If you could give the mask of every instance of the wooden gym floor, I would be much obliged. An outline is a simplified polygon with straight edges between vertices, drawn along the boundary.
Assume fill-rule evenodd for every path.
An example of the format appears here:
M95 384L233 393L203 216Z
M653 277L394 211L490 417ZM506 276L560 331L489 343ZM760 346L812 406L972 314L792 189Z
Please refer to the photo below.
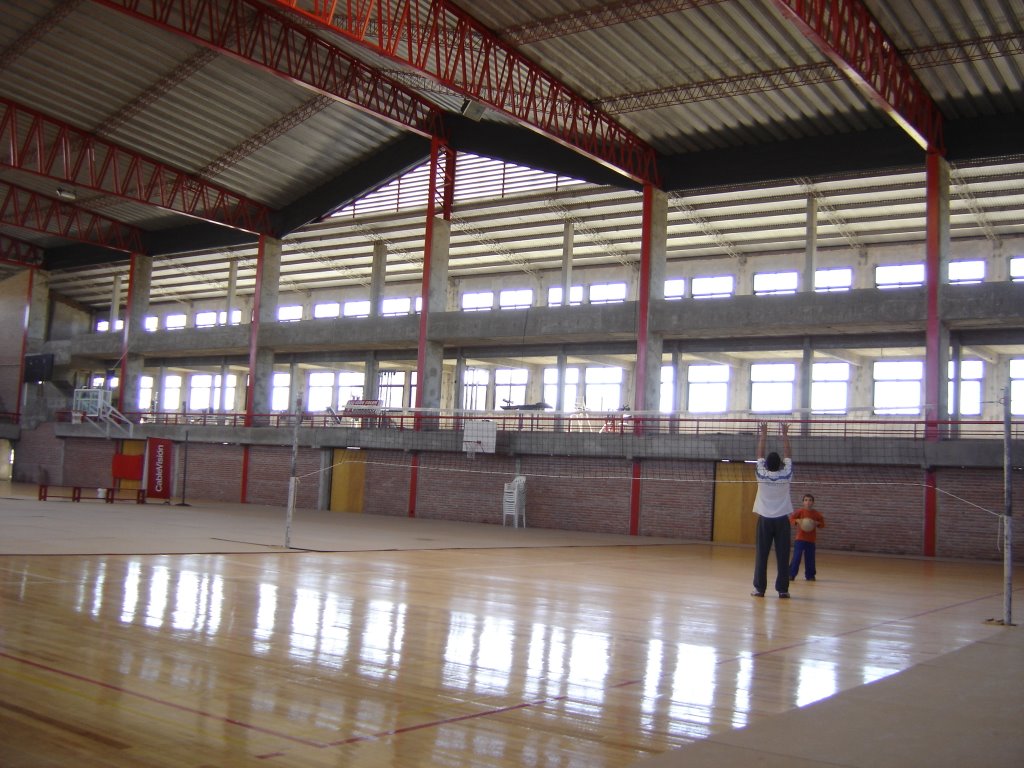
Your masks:
M1002 617L1002 565L819 552L819 581L795 583L791 601L750 598L751 549L668 540L297 511L286 551L282 508L198 503L191 506L37 502L34 488L0 483L0 767L325 766L356 768L556 766L564 768L750 766L801 768L833 766L1024 766L1024 640L1020 629L986 621Z

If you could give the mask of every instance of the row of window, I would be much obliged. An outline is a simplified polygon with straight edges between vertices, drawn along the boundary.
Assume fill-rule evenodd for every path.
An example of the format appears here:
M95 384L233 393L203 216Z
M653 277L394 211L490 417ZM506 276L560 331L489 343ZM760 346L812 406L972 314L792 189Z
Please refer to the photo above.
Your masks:
M154 378L141 376L139 406L145 410L233 411L238 382L234 374L226 375L224 391L220 374L193 374L188 378L187 402L183 401L185 380L180 374L165 375L158 402L154 404ZM671 366L662 366L659 410L665 413L679 411L699 415L729 412L732 368L725 364L693 364L686 366L685 407L676 407L675 369ZM922 409L924 363L918 360L873 362L872 372L872 411L880 415L919 415ZM625 369L613 366L566 367L562 385L564 410L613 411L626 404L624 399ZM469 368L463 372L461 409L468 410L491 410L504 405L526 405L530 371L525 368ZM750 365L750 411L754 413L793 413L796 403L797 363L775 362ZM364 396L364 375L358 371L318 371L307 374L304 411L323 412ZM820 414L844 414L849 410L850 364L843 362L818 362L811 365L811 411ZM961 361L959 382L954 384L955 364L950 362L949 402L959 387L959 415L968 417L982 414L985 365L981 360ZM415 401L416 372L390 370L379 373L378 397L386 408L405 408ZM1012 414L1024 414L1024 358L1009 361ZM272 410L280 412L291 410L292 381L289 373L274 373L272 384ZM543 369L543 400L553 406L558 400L559 376L557 367ZM95 386L104 386L101 377L93 382ZM488 400L493 387L493 401Z
M735 295L736 279L733 275L693 277L689 282L683 277L665 280L665 296L666 300L723 298ZM459 305L463 311L528 308L534 305L534 291L525 287L497 291L479 291L462 293ZM613 303L627 301L628 287L625 282L570 286L568 305ZM925 280L925 266L921 264L882 265L875 268L875 284L877 288L886 289L922 286ZM756 273L753 277L753 295L776 295L797 293L800 273L794 271ZM313 304L312 318L367 317L371 313L370 300L353 300L345 302L325 302ZM850 291L853 286L853 268L816 269L814 283L815 292L831 292ZM968 260L949 263L949 284L981 283L986 277L986 261ZM421 297L392 297L381 300L381 316L399 316L421 311ZM228 324L226 311L207 310L196 313L193 324L199 328ZM304 308L300 305L278 306L277 318L281 323L304 320ZM173 330L187 327L187 316L181 312L163 316L163 329ZM1015 257L1010 262L1012 281L1024 281L1024 257ZM563 290L561 286L548 288L547 303L550 307L563 305ZM155 331L160 327L159 317L146 317L144 325L146 331ZM241 311L236 309L231 311L230 324L241 323ZM96 322L96 331L109 331L109 319ZM115 330L123 327L122 321L117 320Z

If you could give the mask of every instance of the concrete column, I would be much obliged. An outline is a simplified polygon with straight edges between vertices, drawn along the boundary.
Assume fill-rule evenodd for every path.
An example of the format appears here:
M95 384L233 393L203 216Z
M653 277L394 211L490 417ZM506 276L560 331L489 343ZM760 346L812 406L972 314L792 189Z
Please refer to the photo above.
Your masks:
M231 325L232 312L236 301L238 266L238 259L232 259L229 264L228 287L225 305L225 320L224 325Z
M427 323L421 323L421 351L422 365L418 366L417 397L416 407L438 409L441 405L443 362L443 345L430 339L429 318L431 314L445 312L447 301L448 271L451 226L449 220L434 216L430 243L431 259L426 263L428 288L423 309Z
M367 352L364 369L364 376L363 395L365 399L378 399L379 387L379 364L375 351Z
M109 325L108 332L112 333L116 332L116 323L119 318L120 312L121 290L121 280L122 278L120 274L116 274L113 278L112 290L109 311Z
M304 410L307 399L306 391L307 387L306 375L300 367L298 363L292 363L289 368L289 376L290 386L288 412L296 412L296 407L297 403L301 403L302 410Z
M246 412L248 424L254 413L270 413L272 400L273 351L260 348L259 336L261 324L276 322L279 291L280 264L282 248L280 240L266 236L261 236L259 246L256 282L250 333L250 343L248 397Z
M574 241L574 222L568 221L563 223L562 265L561 270L562 306L568 306L572 282L573 253Z
M378 317L381 313L381 300L385 283L387 248L383 241L375 241L373 245L373 253L370 288L370 317Z
M817 227L817 199L809 194L807 200L806 225L805 258L801 281L799 289L800 292L813 292L816 263Z
M742 255L736 262L736 276L735 295L749 295L753 294L753 271L748 258Z
M453 408L461 411L464 407L463 403L464 393L465 358L462 350L459 350L456 360L453 387Z
M638 279L639 297L637 302L638 320L637 359L633 406L636 411L656 410L660 392L660 371L662 363L663 336L650 330L655 305L663 300L667 253L667 194L648 184L644 190L644 205L640 275Z
M943 320L943 276L947 276L950 248L949 225L949 206L950 178L948 161L936 152L929 152L926 161L926 293L927 299L925 385L925 421L938 421L947 414L947 366L949 355L949 332ZM930 436L934 439L939 439L937 428Z
M151 256L140 254L132 254L129 277L128 296L124 320L122 365L120 379L118 407L124 414L139 411L139 393L140 379L143 370L144 356L133 351L136 341L144 331L145 317L149 307L152 279L153 260Z
M810 337L804 337L802 356L797 373L797 388L796 409L798 417L803 421L802 434L809 434L809 425L807 421L810 417L813 361L813 350Z
M751 405L751 394L750 363L744 362L731 367L730 376L730 401L727 408L733 412L749 412Z
M220 412L226 412L230 410L228 399L228 377L230 374L230 367L226 364L222 364L220 368L220 399L219 404L214 405ZM228 311L230 314L230 306Z

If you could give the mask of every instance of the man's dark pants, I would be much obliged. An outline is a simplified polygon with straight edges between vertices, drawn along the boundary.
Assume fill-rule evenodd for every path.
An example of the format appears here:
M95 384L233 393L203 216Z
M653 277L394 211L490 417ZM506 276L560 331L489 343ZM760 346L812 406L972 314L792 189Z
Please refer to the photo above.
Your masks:
M790 527L790 521L787 515L775 518L769 518L758 515L755 544L756 554L753 584L757 592L764 593L767 588L767 565L770 551L774 544L777 564L777 573L775 583L775 590L780 593L788 593L789 589Z

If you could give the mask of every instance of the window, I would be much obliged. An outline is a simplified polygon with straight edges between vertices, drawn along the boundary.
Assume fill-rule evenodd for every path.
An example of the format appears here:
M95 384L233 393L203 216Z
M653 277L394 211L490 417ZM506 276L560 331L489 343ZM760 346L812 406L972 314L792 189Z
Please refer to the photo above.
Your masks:
M369 300L353 301L345 302L343 306L343 316L347 318L356 317L368 317L371 309L371 304Z
M96 325L96 332L109 332L110 328L109 320L99 320ZM123 330L123 320L117 319L115 322L115 330Z
M580 306L583 302L583 285L575 285L570 287L569 294L569 306ZM550 288L548 292L548 306L562 306L563 290L561 286Z
M461 306L463 311L474 311L489 310L493 308L494 300L494 293L489 292L476 292L463 294L461 298Z
M486 410L487 391L489 380L489 370L477 368L465 368L463 375L463 398L462 409L467 410Z
M495 383L495 398L497 406L506 405L522 405L526 403L526 390L528 379L528 369L496 369L494 373Z
M581 404L578 399L579 368L565 368L565 381L563 389L562 410L581 410ZM544 385L543 392L543 401L555 407L558 402L558 368L545 368L543 376Z
M875 414L916 415L920 413L922 402L923 361L876 361L873 366L874 392L874 410Z
M404 405L405 371L397 370L380 371L378 378L378 396L384 408L401 409Z
M348 371L342 371L338 373L338 404L346 404L350 399L362 399L364 396L365 375L360 372ZM401 407L401 391L399 391L399 404L394 407Z
M622 404L622 390L623 371L621 367L607 366L609 367L588 367L585 371L585 400L588 410L609 411L618 409Z
M763 363L750 365L751 387L751 411L763 413L792 413L794 405L794 386L796 366L792 363Z
M675 406L675 376L673 366L669 365L661 365L659 400L659 411L663 413L671 413L677 410Z
M1020 257L1015 257L1010 259L1010 276L1011 280L1017 282L1024 281L1024 256Z
M152 376L141 375L139 379L138 406L139 410L150 410L153 405L153 398L154 380Z
M982 411L982 383L984 366L981 360L961 360L960 369L959 394L959 416L979 416ZM954 380L957 374L955 361L948 361L948 377L947 410L951 416L954 412L955 397L954 396L955 384Z
M875 279L876 287L883 289L919 286L923 285L925 280L925 264L907 264L901 265L877 266L875 272Z
M189 400L188 411L203 411L211 408L212 401L211 399L212 395L213 377L209 374L195 374L190 377L188 394Z
M599 284L591 285L589 289L589 300L591 304L617 303L625 301L627 294L627 287L626 283L610 283L608 284Z
M164 319L164 325L167 330L174 330L186 328L186 314L173 314L171 315L167 315Z
M817 292L830 292L847 291L852 288L853 280L853 272L852 268L834 268L816 270L814 278L814 290Z
M669 279L665 281L664 290L666 300L678 300L684 298L686 294L686 280L683 278L678 278L674 279Z
M277 318L279 322L292 322L301 320L303 316L303 309L301 305L293 305L289 306L279 306L277 312Z
M1024 414L1024 358L1018 358L1009 360L1010 394L1010 410L1012 415L1020 415Z
M949 263L948 268L949 284L973 284L980 283L984 280L986 271L986 265L984 261L980 260L972 260L968 261L957 261Z
M291 378L289 373L274 373L272 377L272 385L271 408L273 412L285 412L289 411L291 406L290 395L290 382Z
M393 316L409 314L412 304L410 297L396 297L392 298L383 299L381 303L381 314L384 316Z
M237 378L235 374L228 374L226 377L226 392L223 398L221 392L221 375L214 376L213 407L214 410L222 410L229 411L234 409L234 405L235 391L237 383ZM224 407L221 408L222 403Z
M195 326L198 328L215 326L217 322L217 311L204 311L196 314L195 317Z
M335 318L339 317L341 308L339 302L326 302L314 304L313 311L313 315L314 319L318 319Z
M311 412L325 412L327 408L334 406L335 373L328 371L315 371L308 374L307 401L304 410Z
M692 413L722 413L727 410L728 394L728 387L730 376L730 366L721 364L693 364L688 367L687 373L688 385L688 411Z
M241 322L241 309L232 309L230 315L231 316L230 323L232 325L239 325ZM222 310L218 312L218 323L221 325L227 325L227 311Z
M162 394L163 406L163 411L174 411L178 410L181 404L181 391L183 380L181 375L165 375Z
M753 290L755 295L772 295L796 293L798 285L798 272L790 272L760 273L755 273L753 280Z
M848 409L848 385L850 373L850 364L842 362L812 363L811 401L810 406L813 413L845 413Z
M529 289L517 289L513 290L504 290L499 293L499 308L504 309L528 308L532 305L533 299L533 291Z
M731 275L725 275L723 276L701 277L693 278L692 283L692 294L693 298L698 299L728 297L732 295L734 291L734 284L735 278Z
M158 330L159 326L159 318L152 316L146 316L144 319L144 327L145 331L150 332Z

